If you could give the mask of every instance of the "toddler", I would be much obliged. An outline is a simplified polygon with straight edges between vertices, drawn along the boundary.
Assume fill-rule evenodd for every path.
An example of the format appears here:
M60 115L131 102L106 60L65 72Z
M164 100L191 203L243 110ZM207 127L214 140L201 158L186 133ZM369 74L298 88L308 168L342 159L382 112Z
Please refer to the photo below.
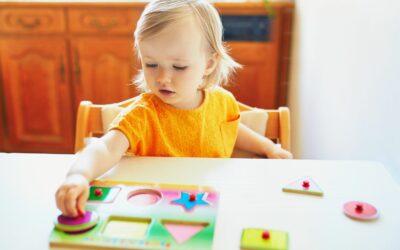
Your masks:
M130 106L124 109L112 123L107 133L100 139L90 144L79 153L68 174L65 181L59 188L56 194L57 206L65 216L74 217L84 213L84 207L89 194L89 182L107 171L120 160L127 151L139 156L230 157L234 147L273 158L292 158L291 153L277 146L271 141L239 123L240 118L238 105L233 95L219 86L227 81L230 73L240 66L227 54L222 41L222 25L217 10L206 0L155 0L148 4L140 17L135 32L135 48L141 63L142 69L135 81L143 91Z

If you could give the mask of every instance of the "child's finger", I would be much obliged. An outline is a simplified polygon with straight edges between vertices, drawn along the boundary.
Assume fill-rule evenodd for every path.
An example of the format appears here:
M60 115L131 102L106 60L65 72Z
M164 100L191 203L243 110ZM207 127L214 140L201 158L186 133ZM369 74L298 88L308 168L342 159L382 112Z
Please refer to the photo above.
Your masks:
M56 204L59 210L64 214L65 210L64 205L65 190L65 188L60 188L56 193Z
M64 201L64 206L66 214L65 215L69 217L77 217L78 215L78 213L76 203L77 205L77 200L80 190L76 188L68 190L68 191L65 196Z
M77 208L79 213L83 215L85 212L85 204L88 198L89 194L89 193L88 189L85 189L83 193L80 194L77 200Z
M293 157L293 156L290 152L286 152L285 158L288 159L292 159Z

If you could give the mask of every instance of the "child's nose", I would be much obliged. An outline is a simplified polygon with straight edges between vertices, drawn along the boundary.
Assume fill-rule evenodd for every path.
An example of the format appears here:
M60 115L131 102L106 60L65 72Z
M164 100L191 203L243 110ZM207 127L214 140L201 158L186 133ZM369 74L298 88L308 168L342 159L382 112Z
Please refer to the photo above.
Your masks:
M160 67L159 71L158 69L157 82L160 84L170 83L171 81L170 76L168 71Z

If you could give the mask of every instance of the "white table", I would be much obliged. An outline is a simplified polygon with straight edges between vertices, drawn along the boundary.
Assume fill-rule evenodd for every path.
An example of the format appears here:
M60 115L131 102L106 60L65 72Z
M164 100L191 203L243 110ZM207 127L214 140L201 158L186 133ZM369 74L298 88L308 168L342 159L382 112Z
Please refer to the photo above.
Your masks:
M276 160L258 159L215 159L193 158L124 158L116 167L102 178L144 182L210 185L220 192L220 199L214 243L214 250L230 250L239 249L241 230L246 227L257 227L284 230L289 233L289 250L369 249L400 250L400 188L381 164L375 162L355 161ZM48 238L53 226L53 220L59 213L55 206L54 193L62 182L74 155L26 154L7 154L0 157L0 195L1 199L0 212L1 217L0 228L0 249L48 249ZM361 222L350 219L343 214L342 205L349 200L361 200L371 203L379 209L380 215L378 220L370 222ZM308 174L324 189L324 197L319 197L282 192L280 188L293 181Z

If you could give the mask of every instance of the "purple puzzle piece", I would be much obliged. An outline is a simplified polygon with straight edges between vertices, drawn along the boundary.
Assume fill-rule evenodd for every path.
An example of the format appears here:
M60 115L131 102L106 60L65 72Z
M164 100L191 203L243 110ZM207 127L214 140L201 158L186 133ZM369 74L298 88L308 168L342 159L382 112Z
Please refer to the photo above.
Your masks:
M58 221L60 224L72 226L75 225L81 225L87 223L91 221L92 213L93 212L88 211L82 216L80 216L75 218L67 217L62 215L58 216Z

